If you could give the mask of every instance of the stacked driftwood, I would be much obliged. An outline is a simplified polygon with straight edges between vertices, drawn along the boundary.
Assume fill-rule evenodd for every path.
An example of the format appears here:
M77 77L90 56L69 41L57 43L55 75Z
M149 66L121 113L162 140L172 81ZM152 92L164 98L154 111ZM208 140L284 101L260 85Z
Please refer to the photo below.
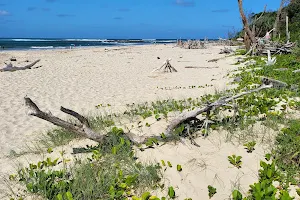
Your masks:
M225 49L221 49L219 54L229 54L234 52L233 49L226 47L223 48Z
M177 72L177 70L170 64L171 58L170 58L166 60L161 67L155 69L151 72L159 71L163 69L163 72L172 72L170 73L175 72Z
M276 42L269 42L264 45L260 45L258 48L258 54L267 54L268 50L272 53L270 54L287 54L292 53L293 48L295 47L295 43L287 42L289 43L284 43L284 44Z
M204 49L206 48L205 43L205 42L198 40L189 40L185 41L179 40L177 42L177 46L182 47L180 48L191 49Z

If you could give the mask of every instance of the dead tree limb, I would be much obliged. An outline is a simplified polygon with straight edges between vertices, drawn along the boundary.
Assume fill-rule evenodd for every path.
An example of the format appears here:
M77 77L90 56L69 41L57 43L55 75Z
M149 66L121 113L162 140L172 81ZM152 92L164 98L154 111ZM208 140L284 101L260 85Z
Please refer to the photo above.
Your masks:
M103 134L96 133L92 130L87 122L87 119L75 112L61 107L61 111L62 111L75 117L79 120L82 124L79 125L70 123L52 115L51 113L47 113L40 110L36 104L29 98L25 96L25 102L26 106L28 106L30 110L29 115L35 116L39 118L47 121L52 123L53 124L63 128L81 136L88 138L95 141L100 142L103 140L104 136Z
M25 96L25 102L26 106L30 109L29 114L29 115L34 116L49 122L57 126L61 127L78 135L89 139L97 142L101 143L105 140L106 134L96 132L91 128L87 118L72 110L62 107L60 109L61 111L74 117L79 120L80 124L74 124L61 119L51 114L50 112L48 113L41 111L37 105L29 98ZM124 134L130 139L132 143L137 145L145 143L148 139L153 138L158 139L156 140L161 140L163 139L159 136L148 136L150 137L139 136L129 132Z
M180 115L170 123L165 132L165 135L168 137L178 125L192 118L196 118L199 114L203 113L207 113L211 111L212 109L220 107L226 105L230 102L245 95L252 94L250 93L258 92L262 90L267 89L274 87L273 84L273 80L271 79L263 78L261 86L255 89L240 93L233 96L232 97L222 98L214 102L207 105L206 107L194 109L194 110L183 113Z
M21 70L31 69L34 65L38 63L40 60L38 60L34 61L34 62L23 67L14 67L11 63L9 64L5 64L8 66L4 67L6 68L0 69L0 72L10 71L11 72Z

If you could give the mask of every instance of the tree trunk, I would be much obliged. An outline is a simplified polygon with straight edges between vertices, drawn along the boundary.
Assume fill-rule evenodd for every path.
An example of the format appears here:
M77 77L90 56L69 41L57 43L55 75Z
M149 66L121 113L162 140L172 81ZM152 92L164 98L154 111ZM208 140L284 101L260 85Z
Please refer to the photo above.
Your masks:
M238 0L239 10L242 20L244 28L244 29L246 33L250 39L251 43L251 45L255 47L257 43L256 39L249 27L249 24L244 12L243 7L242 0ZM246 46L246 43L245 44Z
M278 32L278 24L280 19L281 13L282 15L282 11L284 4L284 2L287 0L281 0L281 3L279 9L278 9L276 18L273 28L274 26L273 37L276 37Z
M245 31L244 36L244 43L246 47L246 51L249 51L251 47L251 41L249 37Z

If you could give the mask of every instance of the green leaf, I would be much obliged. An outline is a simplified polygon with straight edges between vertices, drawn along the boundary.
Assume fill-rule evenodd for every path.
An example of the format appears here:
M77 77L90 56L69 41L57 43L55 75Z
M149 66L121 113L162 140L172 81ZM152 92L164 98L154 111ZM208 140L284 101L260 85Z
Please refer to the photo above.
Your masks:
M166 139L167 138L164 133L161 133L160 135L162 139Z
M166 166L165 161L163 160L161 160L162 166Z
M232 196L233 200L242 200L243 198L242 194L237 190L235 190L232 192Z
M63 200L63 198L62 194L59 194L56 196L57 200Z
M181 165L177 165L177 171L181 172L182 170L182 169Z
M171 168L172 168L172 163L171 165L170 161L167 161L168 166Z
M117 153L117 147L112 147L112 154L116 155Z
M66 194L67 200L73 200L73 197L70 191L66 192Z
M52 153L53 151L53 149L52 148L48 148L47 151L47 153Z
M149 199L151 195L150 192L146 192L142 194L141 200L148 200Z
M151 200L161 200L159 198L155 196L152 196L148 199Z
M271 158L271 154L266 154L265 157L265 158L268 162Z
M171 199L175 199L175 192L173 187L172 186L168 188L168 195Z
M210 198L211 198L217 193L216 188L212 187L214 186L208 185L208 189L209 195L208 193L209 197Z
M267 177L270 178L272 177L272 171L273 170L269 169L267 171Z
M121 187L119 188L126 189L127 185L126 183L122 183L118 186Z

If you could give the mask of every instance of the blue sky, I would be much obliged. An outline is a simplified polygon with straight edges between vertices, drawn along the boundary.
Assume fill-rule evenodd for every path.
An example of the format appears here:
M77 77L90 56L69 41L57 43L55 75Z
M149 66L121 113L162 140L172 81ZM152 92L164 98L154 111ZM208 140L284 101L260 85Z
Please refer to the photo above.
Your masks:
M29 38L33 37L48 38L153 38L203 38L206 36L211 38L226 37L228 30L233 30L233 26L237 30L241 28L241 22L238 10L237 0L0 0L0 37L8 37ZM267 3L267 10L276 10L279 6L281 0L244 0L244 7L247 12L261 12Z

